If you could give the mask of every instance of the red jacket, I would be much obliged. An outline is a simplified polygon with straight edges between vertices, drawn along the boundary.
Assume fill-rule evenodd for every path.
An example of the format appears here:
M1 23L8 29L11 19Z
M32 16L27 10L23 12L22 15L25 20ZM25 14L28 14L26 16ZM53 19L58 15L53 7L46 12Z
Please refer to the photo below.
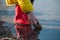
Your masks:
M28 15L23 12L22 11L19 5L16 5L15 11L15 15L14 22L17 23L26 24L30 24L28 20Z

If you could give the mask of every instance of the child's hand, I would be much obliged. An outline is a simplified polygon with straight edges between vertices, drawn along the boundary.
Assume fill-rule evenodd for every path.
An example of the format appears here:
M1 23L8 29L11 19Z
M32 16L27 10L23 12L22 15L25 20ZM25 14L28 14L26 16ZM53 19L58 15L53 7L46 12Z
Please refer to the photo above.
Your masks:
M37 24L35 24L33 25L35 29L33 30L40 31L42 30L42 27L39 23L38 21Z

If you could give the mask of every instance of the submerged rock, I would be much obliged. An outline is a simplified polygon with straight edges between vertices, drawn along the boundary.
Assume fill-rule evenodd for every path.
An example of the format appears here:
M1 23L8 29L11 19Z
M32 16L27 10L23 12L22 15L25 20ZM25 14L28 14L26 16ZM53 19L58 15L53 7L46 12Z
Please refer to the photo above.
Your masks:
M10 39L8 40L13 39L17 38L12 34L11 29L5 26L4 25L5 22L4 21L0 21L0 40Z

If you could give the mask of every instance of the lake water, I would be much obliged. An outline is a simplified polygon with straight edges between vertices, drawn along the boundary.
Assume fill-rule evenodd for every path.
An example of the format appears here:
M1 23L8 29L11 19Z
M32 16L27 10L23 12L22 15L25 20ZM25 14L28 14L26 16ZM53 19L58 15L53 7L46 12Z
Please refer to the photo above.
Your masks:
M42 17L44 15L45 15L47 14L39 13L34 12L35 17L36 16L43 28L39 36L39 39L42 40L60 40L60 19L57 19L58 17L56 15L56 19L50 19L52 18L49 19L48 17L49 20L45 20L47 19ZM0 20L3 20L7 22L6 24L8 24L6 26L10 25L8 26L11 27L12 27L12 33L15 34L16 34L14 27L13 20L14 16L14 12L12 11L7 11L9 12L5 11L0 11ZM53 17L55 18L54 15Z

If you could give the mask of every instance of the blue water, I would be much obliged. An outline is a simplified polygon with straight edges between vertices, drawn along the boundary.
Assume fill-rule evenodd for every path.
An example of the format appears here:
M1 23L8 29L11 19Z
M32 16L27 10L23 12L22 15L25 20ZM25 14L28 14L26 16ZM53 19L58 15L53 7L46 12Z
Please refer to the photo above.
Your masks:
M44 29L46 30L42 30L40 35L39 36L40 39L43 40L60 40L60 29Z

